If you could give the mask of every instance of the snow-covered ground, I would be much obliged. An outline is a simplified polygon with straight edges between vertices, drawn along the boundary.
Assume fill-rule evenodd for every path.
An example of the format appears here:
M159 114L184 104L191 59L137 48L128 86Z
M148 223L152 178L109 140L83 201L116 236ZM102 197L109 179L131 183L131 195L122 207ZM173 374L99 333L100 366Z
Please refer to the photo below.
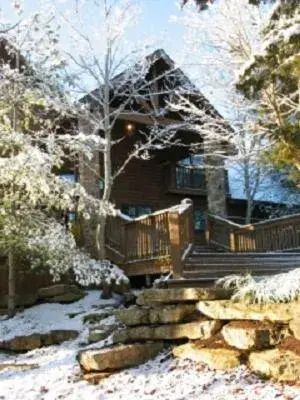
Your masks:
M76 359L77 350L84 349L88 330L82 323L82 317L85 313L95 311L97 307L113 304L111 300L99 300L99 291L90 291L86 297L76 303L68 305L50 304L39 305L26 310L11 320L0 320L0 341L18 335L49 331L51 329L76 329L82 332L76 341L65 343L61 345L44 348L18 355L7 355L0 352L0 362L37 363L41 367L37 369L26 371L16 371L0 370L0 400L55 400L62 399L87 400L197 400L253 400L285 400L300 399L300 388L293 387L262 381L249 372L244 366L228 373L210 371L203 365L188 361L180 360L174 360L167 351L159 355L156 359L136 368L128 369L114 375L95 386L87 383L79 378L79 369ZM81 313L73 318L69 318L68 313ZM105 342L100 342L92 347L104 346Z

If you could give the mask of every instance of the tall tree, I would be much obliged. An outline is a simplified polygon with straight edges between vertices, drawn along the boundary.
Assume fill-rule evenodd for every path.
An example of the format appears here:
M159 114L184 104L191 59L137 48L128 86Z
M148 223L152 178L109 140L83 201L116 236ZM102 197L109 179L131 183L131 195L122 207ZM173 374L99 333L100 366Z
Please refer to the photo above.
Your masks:
M262 50L251 59L244 69L237 86L250 100L254 100L257 105L258 123L270 137L275 140L276 145L271 154L271 159L280 165L289 165L292 169L294 179L300 183L300 137L299 133L300 125L299 113L300 61L300 3L296 0L285 1L281 0L276 3L272 11L269 22L262 32Z
M120 271L108 264L98 263L79 250L71 233L66 231L64 224L57 218L59 213L75 208L80 213L87 212L96 206L104 212L113 213L113 207L89 196L79 184L64 182L55 172L61 168L68 158L71 162L78 151L91 152L89 140L93 138L92 147L101 145L98 137L83 137L75 134L71 136L62 134L61 126L66 119L72 117L72 104L67 95L62 92L62 86L57 79L60 75L61 63L56 45L58 35L49 24L49 15L36 14L18 25L15 30L9 30L7 38L2 38L1 47L0 114L0 242L1 252L7 254L9 263L8 305L10 316L15 312L16 253L21 252L29 256L31 267L47 267L54 279L58 279L60 275L72 269L78 281L82 284L97 283L106 278L110 279L114 276L124 278ZM21 53L30 52L31 59L30 64Z
M100 197L103 202L110 202L113 186L120 175L126 172L127 165L133 160L139 158L148 159L153 151L171 146L181 120L176 124L165 123L166 108L162 101L161 96L167 97L172 91L172 82L176 81L176 67L163 51L157 51L148 56L149 50L146 42L142 40L137 45L127 39L139 18L139 9L135 2L127 0L114 1L110 0L89 1L90 9L82 0L72 16L61 14L66 27L69 28L76 53L70 51L67 55L74 67L69 75L78 77L73 83L75 91L83 97L78 108L78 117L81 122L80 129L86 133L96 134L102 141L103 145L100 151L95 151L93 160L88 160L83 154L80 160L81 179L86 166L87 175L101 182L102 188L92 194ZM105 258L105 239L106 215L95 209L96 228L95 233L97 250L99 259ZM113 154L117 146L127 145L131 141L131 146L125 158L113 163ZM118 121L123 119L129 121L121 137L116 136L116 129ZM133 117L146 117L147 124L138 125ZM87 27L86 22L90 15L92 9L94 14ZM156 68L159 59L163 68Z

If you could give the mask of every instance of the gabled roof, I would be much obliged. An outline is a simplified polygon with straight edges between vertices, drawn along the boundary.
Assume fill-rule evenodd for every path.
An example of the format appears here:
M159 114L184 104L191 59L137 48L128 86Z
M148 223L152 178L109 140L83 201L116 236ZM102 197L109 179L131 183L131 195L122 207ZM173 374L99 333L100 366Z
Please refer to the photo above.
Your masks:
M111 101L112 107L116 107L127 99L127 95L133 84L138 93L133 99L126 111L132 111L139 112L145 115L159 116L159 112L165 107L165 98L171 93L179 90L190 98L193 98L193 102L199 106L204 107L215 116L222 117L209 101L203 95L190 80L184 72L180 69L175 67L175 63L163 49L158 49L137 63L131 68L126 69L114 77L111 81ZM98 96L101 89L101 87L92 91L89 95L85 96L81 100L93 103ZM168 110L168 116L176 121L181 120L178 114ZM136 76L141 73L141 69L145 67L145 63L147 66L142 79ZM145 98L148 104L145 103Z

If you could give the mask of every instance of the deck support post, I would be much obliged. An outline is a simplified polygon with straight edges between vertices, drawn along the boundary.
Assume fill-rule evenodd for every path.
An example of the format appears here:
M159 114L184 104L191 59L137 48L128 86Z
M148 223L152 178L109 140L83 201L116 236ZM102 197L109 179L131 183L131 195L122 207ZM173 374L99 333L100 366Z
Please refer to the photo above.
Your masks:
M233 230L232 229L230 230L229 239L230 251L233 252L235 252L236 251L235 246L235 234Z
M182 277L183 273L183 267L181 258L181 254L180 231L180 214L176 212L169 212L168 216L169 224L169 232L171 260L172 265L173 269L173 278L177 279Z

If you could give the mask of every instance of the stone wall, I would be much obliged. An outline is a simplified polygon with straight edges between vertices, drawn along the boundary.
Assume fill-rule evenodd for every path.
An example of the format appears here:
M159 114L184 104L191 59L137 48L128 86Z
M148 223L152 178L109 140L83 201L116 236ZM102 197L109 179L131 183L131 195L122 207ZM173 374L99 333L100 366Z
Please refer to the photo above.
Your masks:
M246 364L252 371L260 376L288 382L300 382L300 303L274 304L265 305L240 303L230 300L231 293L217 288L176 288L172 289L147 289L140 293L134 306L117 310L114 315L122 325L116 326L112 336L113 346L101 349L85 350L78 355L79 362L84 372L101 373L112 373L129 366L124 359L124 353L132 351L132 345L138 354L146 344L153 349L151 358L157 354L157 344L160 350L165 346L173 346L172 352L174 357L189 359L206 365L212 369L228 370ZM103 340L103 334L109 336L112 331L106 332L95 330L91 334L91 341ZM133 365L145 362L144 358L134 356ZM103 361L103 356L111 360L108 367ZM101 379L107 375L100 375ZM118 364L114 364L118 358Z
M224 168L224 159L221 154L220 145L216 144L206 143L204 146L205 159L206 171L207 195L208 209L209 213L225 217L227 214L227 195L228 185L226 172Z

